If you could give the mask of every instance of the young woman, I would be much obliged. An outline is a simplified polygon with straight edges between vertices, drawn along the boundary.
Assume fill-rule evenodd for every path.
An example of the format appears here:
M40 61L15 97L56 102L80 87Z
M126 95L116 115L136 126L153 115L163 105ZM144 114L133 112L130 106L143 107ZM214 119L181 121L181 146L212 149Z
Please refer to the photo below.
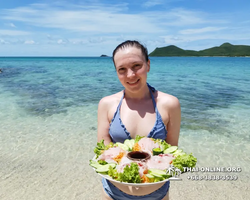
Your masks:
M98 108L98 141L104 139L106 145L111 142L124 142L124 140L133 138L137 135L163 139L169 144L177 146L178 143L181 119L181 111L179 102L177 98L173 96L156 90L147 83L147 74L150 70L150 61L148 57L147 49L137 41L129 41L124 42L117 46L113 53L113 60L119 80L124 87L124 90L112 95L102 98L99 103ZM103 179L103 199L108 200L114 199L117 200L129 200L133 199L148 200L155 200L168 199L169 181L162 184L158 184L148 187L133 187L108 181L107 179Z

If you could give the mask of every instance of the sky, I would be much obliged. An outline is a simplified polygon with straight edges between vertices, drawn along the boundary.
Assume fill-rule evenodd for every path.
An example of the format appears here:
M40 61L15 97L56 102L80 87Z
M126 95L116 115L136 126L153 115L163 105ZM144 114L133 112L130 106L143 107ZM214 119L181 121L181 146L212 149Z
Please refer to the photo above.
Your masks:
M200 50L220 45L226 42L236 45L250 45L250 0L122 0L33 0L0 0L0 56L99 56L103 54L111 56L113 50L117 45L126 40L137 40L148 48L149 53L158 47L162 47L170 45L174 45L187 50Z

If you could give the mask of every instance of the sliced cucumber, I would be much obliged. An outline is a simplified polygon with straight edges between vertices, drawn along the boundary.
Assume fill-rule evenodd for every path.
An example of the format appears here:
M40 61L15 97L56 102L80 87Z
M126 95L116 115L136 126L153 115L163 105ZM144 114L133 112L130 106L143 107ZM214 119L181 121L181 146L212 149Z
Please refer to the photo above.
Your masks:
M96 163L92 163L89 165L95 168L97 168L101 166L100 164Z
M129 151L129 147L126 145L122 143L118 142L117 143L116 142L114 146L117 146L126 151Z
M176 157L180 155L184 155L186 153L182 152L184 151L179 149L177 150L172 154Z
M150 174L153 175L155 177L162 178L163 176L158 174L152 173Z
M96 167L96 172L101 173L107 173L109 169L109 166L111 165L103 165L99 166L97 169Z
M177 154L183 152L183 151L184 150L178 149L173 153Z
M163 151L159 148L154 148L153 151L153 155L158 155L163 153Z
M98 161L96 161L90 160L90 167L91 165L94 169L95 167L96 172L101 173L109 172L108 171L110 166L113 168L115 168L117 164L115 163L110 163L103 165L99 164Z
M107 173L109 170L110 165L113 169L114 168L116 167L116 163L109 163L105 165L100 165L96 168L96 172L101 173Z
M103 165L101 165L96 161L90 160L90 166L95 167L93 168L97 168L101 166Z
M151 174L146 174L146 176L150 179L154 178L155 177Z
M133 145L134 147L135 140L133 139L128 140L130 139L126 139L124 142L124 143L127 147L128 145L129 151L132 151Z
M164 151L164 154L171 153L175 152L178 148L177 146L172 146L168 148Z
M115 163L108 163L110 164L106 164L112 167L113 168L115 168L117 164Z
M157 169L151 169L149 170L149 174L150 174L156 177L162 177L166 175L166 171Z
M165 179L162 177L155 177L154 182L159 182Z

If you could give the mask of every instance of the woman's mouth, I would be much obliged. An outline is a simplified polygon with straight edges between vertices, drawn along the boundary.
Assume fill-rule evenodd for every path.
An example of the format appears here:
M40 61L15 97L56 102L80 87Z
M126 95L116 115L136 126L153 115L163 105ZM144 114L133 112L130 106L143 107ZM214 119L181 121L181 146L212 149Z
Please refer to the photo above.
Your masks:
M134 81L126 82L130 85L136 85L139 81L141 79L138 79Z

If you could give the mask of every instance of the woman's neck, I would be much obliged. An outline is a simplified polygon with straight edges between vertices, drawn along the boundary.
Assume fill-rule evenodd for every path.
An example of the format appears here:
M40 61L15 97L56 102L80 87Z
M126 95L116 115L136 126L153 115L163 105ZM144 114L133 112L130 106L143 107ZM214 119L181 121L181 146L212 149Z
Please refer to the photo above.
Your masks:
M151 98L150 92L148 86L146 85L142 88L141 89L141 90L134 93L129 91L125 89L125 97L127 100L138 101L145 100Z

